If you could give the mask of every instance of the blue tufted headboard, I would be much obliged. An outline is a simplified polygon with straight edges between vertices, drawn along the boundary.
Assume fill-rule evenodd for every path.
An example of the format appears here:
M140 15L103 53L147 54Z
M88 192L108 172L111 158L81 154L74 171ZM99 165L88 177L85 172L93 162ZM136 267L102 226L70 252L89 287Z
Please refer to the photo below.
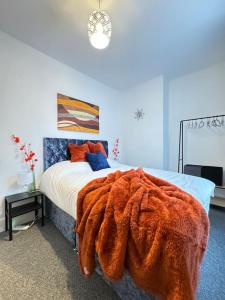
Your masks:
M44 170L48 169L51 166L58 162L68 160L70 159L70 155L68 149L68 145L69 143L78 144L80 145L86 143L84 142L90 141L94 143L96 143L100 141L103 145L107 154L108 154L108 141L94 140L83 140L75 139L55 138L44 138L43 141L43 145L44 149L43 150L43 154Z

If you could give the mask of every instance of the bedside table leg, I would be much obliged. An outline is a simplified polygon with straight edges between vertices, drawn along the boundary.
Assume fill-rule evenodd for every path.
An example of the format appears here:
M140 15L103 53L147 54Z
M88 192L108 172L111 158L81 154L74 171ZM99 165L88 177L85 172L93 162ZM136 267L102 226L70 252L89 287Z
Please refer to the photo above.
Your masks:
M35 218L39 217L38 216L38 209L35 209ZM38 197L36 195L35 200L36 205L38 202Z
M5 199L5 231L8 231L8 211L7 206L7 202Z
M44 226L44 201L45 197L46 196L42 195L41 200L41 207L42 221L42 226Z
M8 229L8 217L6 213L5 218L5 230L7 233Z
M11 209L11 204L9 204L9 209L8 213L9 217L9 241L13 240L12 239L12 224Z

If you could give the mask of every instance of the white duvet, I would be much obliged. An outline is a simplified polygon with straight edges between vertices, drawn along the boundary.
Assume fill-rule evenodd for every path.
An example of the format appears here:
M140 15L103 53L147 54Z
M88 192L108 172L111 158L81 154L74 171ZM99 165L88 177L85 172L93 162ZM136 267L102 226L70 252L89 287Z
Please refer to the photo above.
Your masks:
M109 164L112 168L105 169L95 172L94 173L87 162L72 163L69 161L59 162L52 166L43 173L40 185L40 190L53 202L64 211L76 219L76 202L79 191L89 182L93 179L103 177L110 173L114 172L117 170L125 171L136 167L120 164L112 160L108 160ZM209 211L210 198L213 194L215 186L211 181L201 178L193 176L155 169L145 168L145 172L149 173L155 176L163 179L174 184L192 195L200 202L207 212Z

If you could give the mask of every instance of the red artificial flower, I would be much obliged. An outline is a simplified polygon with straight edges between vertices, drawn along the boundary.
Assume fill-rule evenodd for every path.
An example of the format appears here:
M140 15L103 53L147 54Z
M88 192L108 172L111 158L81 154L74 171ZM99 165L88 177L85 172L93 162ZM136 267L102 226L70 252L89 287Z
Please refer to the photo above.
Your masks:
M19 144L17 149L24 153L23 154L24 158L23 157L25 164L26 162L29 166L31 171L34 171L35 165L38 160L39 159L34 158L36 154L36 153L29 149L29 151L26 150L26 146L28 145L30 148L31 144L29 143L30 144L21 144L20 137L13 135L12 134L11 138L14 143Z
M12 136L14 143L20 143L20 138L17 136L14 135Z
M115 160L117 160L119 156L119 138L116 138L115 141L114 146L112 150L113 156Z
M31 151L30 150L29 155L32 157L36 155L36 153L32 151Z

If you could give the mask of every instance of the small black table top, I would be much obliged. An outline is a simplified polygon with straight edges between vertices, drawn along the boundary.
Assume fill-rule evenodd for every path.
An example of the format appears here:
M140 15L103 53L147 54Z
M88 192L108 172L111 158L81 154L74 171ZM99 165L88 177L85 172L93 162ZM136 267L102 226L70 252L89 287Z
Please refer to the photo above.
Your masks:
M27 192L25 192L12 195L6 196L5 198L8 204L9 203L14 203L19 201L24 200L38 196L41 196L42 194L43 193L39 190L35 190L37 191Z

